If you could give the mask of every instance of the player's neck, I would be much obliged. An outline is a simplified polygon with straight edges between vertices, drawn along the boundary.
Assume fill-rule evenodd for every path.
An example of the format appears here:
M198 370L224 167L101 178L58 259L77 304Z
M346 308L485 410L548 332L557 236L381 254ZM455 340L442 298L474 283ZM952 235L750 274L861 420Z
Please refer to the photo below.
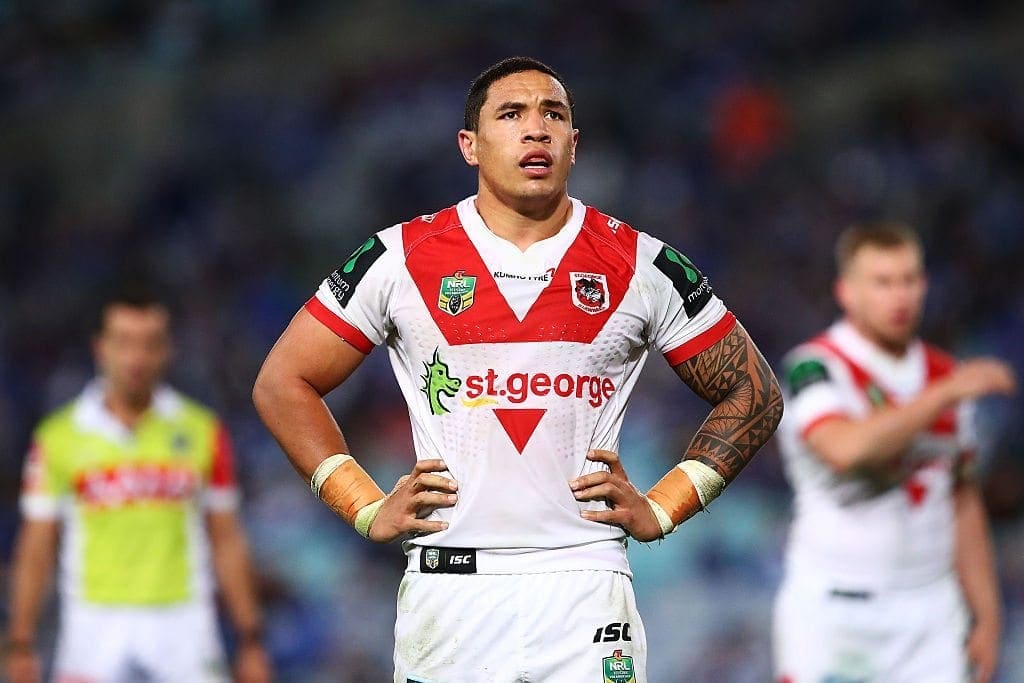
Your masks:
M521 207L502 200L482 187L475 202L476 209L487 228L496 235L510 242L523 251L533 244L557 234L568 221L572 212L572 204L567 195L563 193L549 201L532 203L524 203Z
M127 394L108 388L104 398L105 406L114 417L128 429L132 429L136 426L143 415L149 408L152 402L152 394L136 396Z
M905 341L898 341L886 339L875 333L869 328L853 318L847 317L846 320L855 331L864 339L884 353L896 359L902 359L907 353L913 340L909 339Z

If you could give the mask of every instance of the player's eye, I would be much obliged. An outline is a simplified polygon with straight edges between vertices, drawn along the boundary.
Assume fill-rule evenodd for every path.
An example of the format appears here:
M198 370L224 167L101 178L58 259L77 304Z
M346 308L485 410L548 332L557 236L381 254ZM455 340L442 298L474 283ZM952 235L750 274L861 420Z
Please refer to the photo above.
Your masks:
M561 120L564 118L561 113L553 110L549 110L551 111L546 112L546 116L550 119L555 120Z
M518 112L513 110L512 110L501 113L498 118L501 119L510 120L518 116Z

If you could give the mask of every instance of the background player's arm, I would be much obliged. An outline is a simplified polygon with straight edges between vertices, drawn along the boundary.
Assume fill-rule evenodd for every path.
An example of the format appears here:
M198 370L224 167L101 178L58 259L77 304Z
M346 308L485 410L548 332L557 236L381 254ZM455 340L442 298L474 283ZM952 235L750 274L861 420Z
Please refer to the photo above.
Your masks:
M684 459L694 459L712 468L729 484L774 432L783 414L783 401L780 388L772 370L743 327L737 322L732 330L719 342L674 368L679 377L697 394L714 407L691 441Z
M259 373L253 391L253 400L260 417L304 479L309 481L318 465L328 456L349 451L341 430L324 402L322 397L345 381L361 363L365 355L338 337L303 308L298 312L271 351ZM369 537L374 541L388 542L410 531L429 533L445 530L446 522L422 519L434 508L454 506L456 482L434 473L446 470L442 460L425 460L416 464L410 476L402 478L379 509L369 529ZM346 507L351 483L343 475L344 465L326 479L321 490L321 499L343 518L351 517Z
M38 618L43 601L51 584L59 536L59 524L58 520L34 519L25 518L22 523L18 536L13 558L10 583L10 615L8 631L8 677L14 683L27 683L41 680L38 664L33 649Z
M1001 610L993 544L981 494L977 485L968 479L963 479L957 483L953 493L955 520L955 566L973 621L967 645L968 657L975 669L975 681L984 683L992 677L996 667L1001 629Z
M806 436L807 445L836 472L845 473L860 468L885 465L901 455L916 435L934 422L942 412L962 401L993 393L1008 394L1014 392L1015 382L1012 370L1004 363L995 359L983 358L963 363L947 377L928 386L913 400L903 405L883 407L860 419L837 416L824 421L813 427Z
M207 525L214 568L223 600L235 628L239 643L236 667L238 680L247 683L270 681L270 665L262 645L262 620L254 583L247 540L236 513L232 511L212 511L207 514Z

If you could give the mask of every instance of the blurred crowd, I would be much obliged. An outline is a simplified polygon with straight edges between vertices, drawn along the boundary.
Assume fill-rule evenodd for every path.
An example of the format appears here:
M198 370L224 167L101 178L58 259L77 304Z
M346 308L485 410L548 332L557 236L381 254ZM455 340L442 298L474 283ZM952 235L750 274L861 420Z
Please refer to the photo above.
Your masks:
M325 276L374 230L454 203L476 188L454 145L468 83L485 66L511 53L537 56L561 71L576 94L580 146L570 194L678 247L698 264L771 360L833 320L831 250L836 233L852 221L883 216L907 221L924 235L931 281L924 336L961 356L995 353L1024 369L1024 72L1020 68L1024 13L1011 2L854 1L515 3L502 0L374 3L264 0L89 0L25 3L0 0L0 567L5 568L17 519L20 466L34 421L78 392L91 374L88 328L98 290L119 277L143 275L160 285L176 311L174 383L222 413L236 440L247 522L268 614L268 643L283 681L384 681L389 677L395 592L405 562L398 548L370 546L317 503L258 421L248 399L255 373L276 337ZM714 508L660 544L630 548L649 643L652 681L767 681L769 609L779 573L790 499L774 448L769 445ZM982 474L996 531L1008 618L1002 681L1024 680L1024 407L1019 399L982 405ZM377 351L330 401L360 462L385 486L412 466L409 421L384 353ZM651 484L677 459L707 409L653 356L628 416L621 447L628 471L641 487Z

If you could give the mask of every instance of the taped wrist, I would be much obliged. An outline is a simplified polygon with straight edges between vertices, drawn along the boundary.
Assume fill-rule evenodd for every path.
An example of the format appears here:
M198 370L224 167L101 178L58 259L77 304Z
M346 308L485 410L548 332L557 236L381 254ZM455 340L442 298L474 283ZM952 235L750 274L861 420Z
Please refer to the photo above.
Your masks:
M371 504L383 500L385 495L373 480L349 454L335 454L325 459L315 470L310 482L311 490L349 524L355 526L358 513ZM369 527L369 521L366 525L367 532Z
M663 477L646 495L661 526L664 534L671 533L680 524L698 511L707 507L724 489L725 481L715 470L695 460L684 460ZM659 515L659 507L665 516ZM665 522L666 517L671 526Z

